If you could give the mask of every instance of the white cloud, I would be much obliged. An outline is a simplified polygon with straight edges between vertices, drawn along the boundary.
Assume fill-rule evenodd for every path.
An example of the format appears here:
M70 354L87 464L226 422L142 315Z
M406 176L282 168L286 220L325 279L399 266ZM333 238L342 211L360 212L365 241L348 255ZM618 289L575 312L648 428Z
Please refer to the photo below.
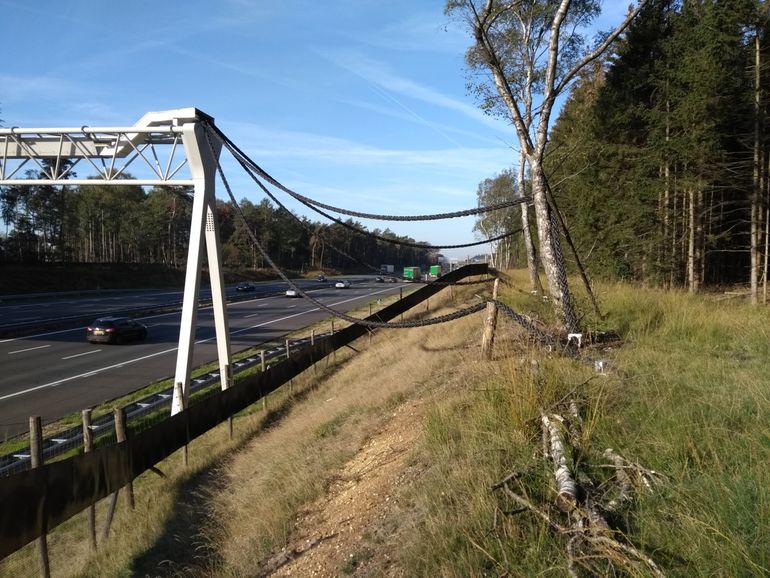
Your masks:
M390 166L398 165L411 167L420 166L456 171L468 170L493 172L499 170L501 163L505 166L511 164L514 155L511 151L501 147L470 148L462 147L426 150L378 148L335 137L294 131L275 130L255 125L240 124L231 131L231 138L257 162L266 158L294 159L315 162L319 161L350 166L365 166L369 165Z
M438 16L439 11L413 14L406 18L382 27L377 33L355 38L365 44L384 48L391 50L432 52L455 55L462 54L468 46L470 41L466 33L453 23Z
M500 121L486 115L475 106L448 96L428 86L423 85L404 77L397 75L386 65L355 52L337 50L339 51L318 51L322 56L342 68L387 91L412 99L417 100L452 111L458 112L464 116L496 130L513 134L513 129Z
M44 98L53 101L59 101L63 96L83 93L84 91L78 84L68 80L49 76L22 76L0 75L0 101L5 105Z

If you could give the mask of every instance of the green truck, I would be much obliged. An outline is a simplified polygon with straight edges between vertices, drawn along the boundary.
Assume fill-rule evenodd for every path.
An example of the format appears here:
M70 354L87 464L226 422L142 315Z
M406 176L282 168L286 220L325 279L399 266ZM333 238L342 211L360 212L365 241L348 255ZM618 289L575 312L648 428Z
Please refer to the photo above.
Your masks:
M431 265L429 271L429 275L432 277L438 277L442 274L441 265Z
M407 280L415 281L419 281L421 277L421 272L419 267L405 267L403 271L403 278Z

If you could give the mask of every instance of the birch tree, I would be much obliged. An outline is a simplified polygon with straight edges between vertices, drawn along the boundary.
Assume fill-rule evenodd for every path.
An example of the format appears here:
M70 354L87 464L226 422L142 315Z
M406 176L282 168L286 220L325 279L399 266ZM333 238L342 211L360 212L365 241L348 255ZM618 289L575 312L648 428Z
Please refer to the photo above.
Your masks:
M503 110L515 128L520 149L529 164L541 259L554 309L563 329L571 332L577 330L577 320L573 307L557 227L547 197L548 183L543 164L552 113L558 97L565 91L581 69L602 55L633 19L647 1L641 0L617 28L591 49L586 49L579 32L599 14L599 3L593 0L522 0L507 2L500 0L486 0L483 4L476 0L448 0L446 12L462 15L467 22L475 42L468 53L468 64L473 70L486 73L486 90L481 83L477 87L484 98L481 106L490 111Z

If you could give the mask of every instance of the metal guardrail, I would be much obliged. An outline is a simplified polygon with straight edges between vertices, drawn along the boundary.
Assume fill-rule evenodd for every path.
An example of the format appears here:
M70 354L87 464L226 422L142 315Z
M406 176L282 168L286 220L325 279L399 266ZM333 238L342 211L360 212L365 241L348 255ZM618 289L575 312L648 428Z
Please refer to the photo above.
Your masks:
M177 301L171 301L151 307L143 306L111 310L98 314L91 313L87 315L82 314L56 318L42 323L38 320L32 321L0 324L0 337L6 338L26 335L31 332L73 328L90 323L100 315L139 316L173 312L181 309L182 303L181 299ZM283 294L283 290L277 290L261 291L257 290L243 295L237 294L228 298L226 302L231 303L239 302L254 298L274 296ZM199 307L211 305L211 298L199 299Z
M73 426L44 439L42 447L43 458L46 462L56 457L81 446L83 442L82 426ZM173 386L148 396L124 406L127 424L171 404ZM30 447L26 447L0 456L0 476L10 475L29 469L31 461ZM91 426L95 439L114 433L114 417L111 412L93 420ZM218 382L220 374L217 370L190 380L190 392L192 393ZM233 375L242 372L260 363L262 359L252 356L233 362ZM265 359L272 359L285 353L285 346L277 345L265 350ZM310 337L290 341L290 347L303 347L310 343ZM316 340L324 339L328 334L315 335Z

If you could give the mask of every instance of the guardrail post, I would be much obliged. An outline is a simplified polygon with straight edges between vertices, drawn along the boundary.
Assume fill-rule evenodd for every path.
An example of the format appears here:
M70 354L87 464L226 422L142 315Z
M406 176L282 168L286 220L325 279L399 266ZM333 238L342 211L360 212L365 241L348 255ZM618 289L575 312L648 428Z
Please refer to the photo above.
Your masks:
M310 344L312 347L315 343L315 332L312 328L311 330L310 337Z
M114 410L114 418L117 443L124 443L127 439L126 416L124 407L116 407ZM127 493L128 505L132 512L135 508L135 504L133 486L133 482L129 481L125 487Z
M84 452L87 453L93 450L92 412L91 409L86 409L82 411L82 424L83 434ZM88 509L88 514L89 536L92 551L97 549L96 528L96 515L95 504L91 504Z
M42 444L42 425L40 416L31 416L29 420L30 450L31 466L33 469L42 467L43 463ZM42 535L37 540L37 545L40 575L46 578L50 578L50 569L47 542L47 521L44 520L44 525Z
M401 287L399 287L399 300L402 300L403 298L403 288ZM404 316L402 312L400 316L400 321L403 322L404 320Z

